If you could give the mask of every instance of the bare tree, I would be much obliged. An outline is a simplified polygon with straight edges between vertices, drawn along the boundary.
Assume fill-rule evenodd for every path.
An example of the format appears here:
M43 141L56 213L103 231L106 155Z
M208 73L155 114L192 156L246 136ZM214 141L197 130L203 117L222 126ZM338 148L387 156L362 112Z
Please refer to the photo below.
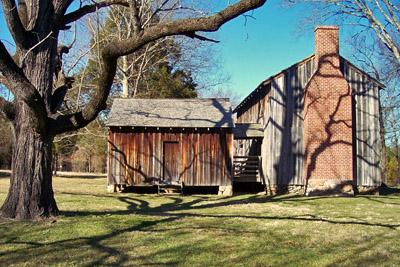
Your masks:
M61 114L57 112L68 88L72 85L73 79L63 76L60 70L62 55L68 51L63 47L58 47L60 31L68 29L70 24L99 9L112 5L139 7L140 1L109 0L83 5L74 11L68 13L67 11L73 1L69 0L20 0L17 6L14 0L2 0L4 15L16 46L16 54L12 57L2 42L0 42L0 71L5 80L4 85L16 96L11 103L0 96L0 109L14 125L15 141L13 146L11 183L7 197L1 209L1 216L20 219L24 218L33 219L57 215L58 211L52 187L52 142L56 135L84 127L96 118L100 111L104 109L116 71L118 58L132 53L152 42L168 36L181 35L204 40L197 32L209 32L216 31L225 23L246 12L262 6L267 0L241 0L212 15L189 18L177 18L145 28L137 24L137 33L128 39L111 42L101 50L101 74L97 82L96 88L83 108L73 113ZM166 0L160 4L167 4L156 7L154 13L161 13L170 1ZM53 90L54 79L63 80L63 84Z

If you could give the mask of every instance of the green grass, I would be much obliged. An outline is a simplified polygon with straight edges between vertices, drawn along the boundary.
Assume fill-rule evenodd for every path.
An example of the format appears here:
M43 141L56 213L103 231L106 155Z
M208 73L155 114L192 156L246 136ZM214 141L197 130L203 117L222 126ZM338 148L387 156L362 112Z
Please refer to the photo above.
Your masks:
M105 179L89 179L55 178L54 183L57 202L62 213L56 222L18 222L6 220L0 221L0 265L47 266L138 265L231 266L376 266L398 266L400 259L400 196L395 194L384 196L361 196L353 198L311 197L282 196L272 197L256 195L240 195L227 198L206 195L186 196L170 196L142 195L130 193L106 194ZM4 200L8 187L8 179L2 178L0 182L0 202Z

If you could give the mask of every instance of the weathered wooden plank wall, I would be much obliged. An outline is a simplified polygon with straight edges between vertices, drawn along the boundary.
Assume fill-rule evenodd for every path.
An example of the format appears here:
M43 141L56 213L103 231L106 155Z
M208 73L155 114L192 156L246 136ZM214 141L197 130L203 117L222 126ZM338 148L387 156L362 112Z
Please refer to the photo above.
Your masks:
M315 66L312 58L291 67L272 79L271 84L272 84L268 102L269 108L269 114L264 138L268 143L269 149L261 156L266 157L266 161L263 166L263 171L266 175L271 185L304 185L304 179L303 174L304 160L303 131L303 114L304 88L314 71Z
M243 108L238 111L238 122L254 122L261 123L264 129L264 137L261 149L262 163L262 170L265 180L271 185L304 185L303 171L304 165L303 159L304 155L303 138L303 108L304 88L313 73L315 68L313 58L311 57L302 62L292 66L263 84L259 89L259 94L253 99L246 103L246 108Z
M166 129L136 128L133 130L112 128L109 133L109 157L108 180L109 184L117 184L140 185L150 183L156 179L164 178L164 142L178 142L179 146L179 150L175 156L177 163L177 170L179 181L184 182L188 186L206 186L229 185L232 183L233 139L232 129L200 129L196 130L192 129L187 129L180 131L176 129Z
M254 93L254 97L246 104L247 109L239 110L237 116L237 122L250 123L258 123L265 126L266 104L267 100L268 102L268 98L270 83L267 83L266 86L261 85L256 89Z
M346 61L341 58L341 69L353 92L353 143L355 159L354 163L355 167L354 174L358 186L379 186L382 181L382 172L380 164L381 156L380 126L379 121L379 90L378 85L367 76Z

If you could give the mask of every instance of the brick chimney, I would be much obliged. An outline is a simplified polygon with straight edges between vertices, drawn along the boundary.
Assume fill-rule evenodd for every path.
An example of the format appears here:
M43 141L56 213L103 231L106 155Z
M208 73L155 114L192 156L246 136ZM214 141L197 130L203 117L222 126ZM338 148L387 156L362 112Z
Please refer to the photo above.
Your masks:
M315 29L315 58L316 62L320 65L329 64L336 68L340 68L339 53L339 28L335 26L320 26Z
M315 29L315 56L316 70L305 88L304 117L305 176L308 194L327 194L346 193L353 194L352 188L353 174L352 133L352 115L351 90L340 69L339 42L339 28L332 26L320 26Z

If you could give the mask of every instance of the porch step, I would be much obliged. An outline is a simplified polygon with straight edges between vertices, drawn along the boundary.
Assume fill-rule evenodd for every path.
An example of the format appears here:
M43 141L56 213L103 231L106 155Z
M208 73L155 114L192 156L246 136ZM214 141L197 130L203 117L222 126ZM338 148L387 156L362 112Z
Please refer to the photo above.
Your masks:
M261 156L234 156L233 166L234 168L234 174L233 178L234 182L262 182L261 179L260 175L261 163Z

